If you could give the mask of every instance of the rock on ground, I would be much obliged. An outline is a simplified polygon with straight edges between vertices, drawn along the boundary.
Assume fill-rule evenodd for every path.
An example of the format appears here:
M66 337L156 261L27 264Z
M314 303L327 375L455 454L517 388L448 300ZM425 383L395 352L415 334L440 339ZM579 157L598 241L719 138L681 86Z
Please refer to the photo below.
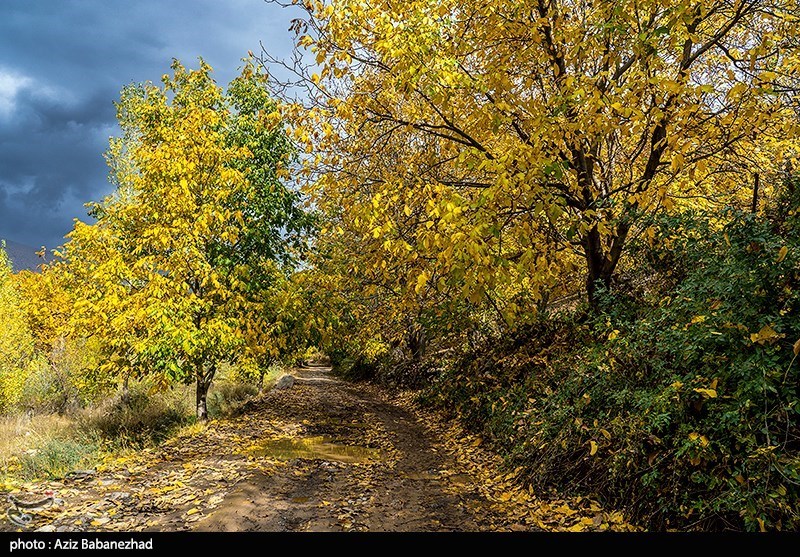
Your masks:
M287 389L293 387L295 380L293 376L288 374L285 374L279 378L275 384L274 389L280 389L278 390Z

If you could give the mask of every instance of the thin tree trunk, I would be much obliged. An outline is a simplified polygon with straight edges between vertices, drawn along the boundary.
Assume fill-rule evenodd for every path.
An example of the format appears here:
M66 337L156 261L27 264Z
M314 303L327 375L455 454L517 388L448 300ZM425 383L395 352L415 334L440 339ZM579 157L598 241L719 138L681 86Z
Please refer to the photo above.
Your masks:
M207 394L209 385L198 375L196 387L196 416L198 420L202 422L207 421L208 417L207 404Z
M596 227L589 231L584 242L584 247L587 264L587 274L586 291L590 308L594 311L598 310L597 288L609 289L618 263L621 257L630 228L630 222L624 219L617 225L616 235L607 250L603 248L600 235Z
M419 323L414 322L409 328L407 335L407 345L411 354L413 361L419 361L424 355L426 348L426 337L424 329Z
M208 391L213 380L216 370L216 366L210 366L207 371L203 365L198 371L196 386L196 416L199 421L204 422L208 420L207 397Z
M760 179L760 174L755 172L754 176L753 193L751 211L752 215L757 213L759 193Z
M130 399L129 378L130 376L126 374L123 381L122 393L121 398L123 402L127 404Z

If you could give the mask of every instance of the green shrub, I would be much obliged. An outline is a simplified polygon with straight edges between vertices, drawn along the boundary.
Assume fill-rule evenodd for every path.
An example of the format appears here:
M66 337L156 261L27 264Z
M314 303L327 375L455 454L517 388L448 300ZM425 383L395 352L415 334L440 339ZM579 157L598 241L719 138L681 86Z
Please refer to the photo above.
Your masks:
M594 495L609 505L626 508L631 518L653 528L760 529L800 529L800 358L795 362L792 344L800 338L800 234L791 214L780 220L731 211L723 215L691 215L663 220L647 265L638 267L639 276L658 274L662 290L651 286L645 298L621 290L603 295L600 314L590 319L547 318L488 346L469 351L452 361L423 398L450 410L494 442L513 466L524 466L529 482L540 491L556 488L560 493Z
M19 402L19 406L27 410L39 413L58 413L62 414L73 411L80 407L79 392L75 384L74 379L67 370L59 366L51 366L45 357L38 359L25 381Z
M40 352L31 362L29 371L26 375L17 405L19 408L40 413L71 413L105 397L112 393L116 384L116 379L98 371L97 361L99 352L93 342L84 339L60 338L46 356Z
M22 476L27 479L39 479L43 478L56 479L62 478L68 473L72 471L91 467L98 448L97 443L90 438L73 439L69 438L52 438L36 449L32 449L23 454L19 459Z
M208 395L208 405L209 413L212 417L225 416L234 414L241 405L247 400L258 393L259 389L255 384L240 381L230 380L223 380L214 382Z

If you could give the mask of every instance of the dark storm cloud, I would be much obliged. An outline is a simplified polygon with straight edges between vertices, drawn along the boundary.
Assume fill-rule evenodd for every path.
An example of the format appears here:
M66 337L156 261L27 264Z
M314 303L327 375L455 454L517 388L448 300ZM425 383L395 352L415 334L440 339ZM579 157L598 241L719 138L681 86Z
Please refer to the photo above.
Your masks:
M1 0L0 5L0 237L36 246L56 247L71 228L73 218L87 218L83 203L101 198L110 191L103 155L110 135L117 135L114 104L124 84L149 80L156 82L168 71L172 57L181 59L186 66L195 67L199 55L213 66L218 83L224 84L234 77L241 60L248 50L259 51L259 40L274 54L286 56L292 45L287 27L293 14L260 0L86 0L65 2L58 0Z

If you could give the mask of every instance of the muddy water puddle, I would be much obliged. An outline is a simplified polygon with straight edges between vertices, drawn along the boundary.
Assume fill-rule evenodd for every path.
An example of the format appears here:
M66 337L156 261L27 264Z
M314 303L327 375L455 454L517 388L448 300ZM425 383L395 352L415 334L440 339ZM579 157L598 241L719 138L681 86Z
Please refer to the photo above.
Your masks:
M289 460L299 458L316 459L353 464L375 462L382 460L381 450L362 446L341 444L333 442L331 438L327 436L267 439L246 452L251 455L282 460Z
M457 485L471 485L475 483L475 478L469 474L461 473L450 474L433 471L425 471L421 472L408 472L403 475L410 480L427 481L445 481Z

